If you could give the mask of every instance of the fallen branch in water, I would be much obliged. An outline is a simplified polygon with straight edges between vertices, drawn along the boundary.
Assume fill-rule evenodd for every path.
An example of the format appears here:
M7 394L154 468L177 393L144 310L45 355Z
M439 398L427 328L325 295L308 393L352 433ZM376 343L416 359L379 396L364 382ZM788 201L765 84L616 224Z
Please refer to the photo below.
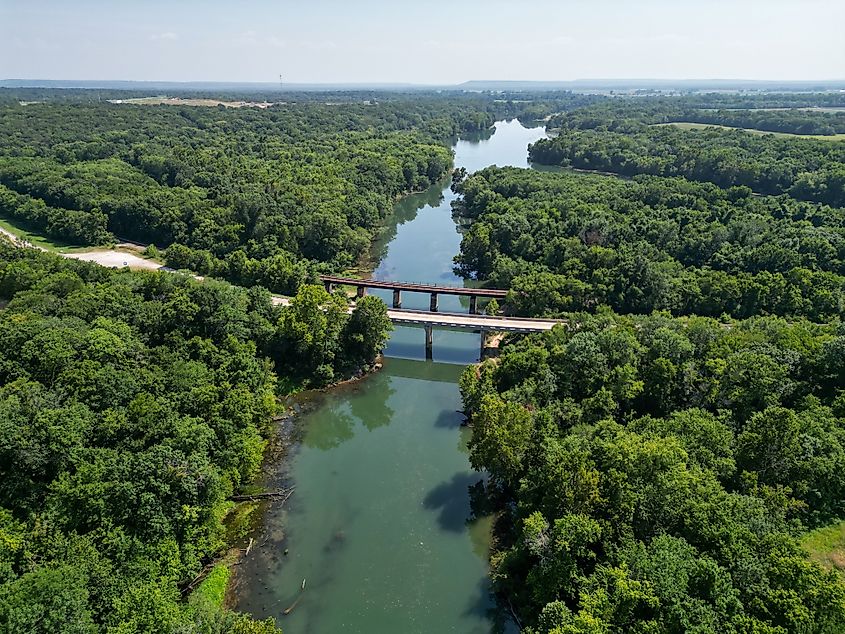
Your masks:
M280 498L282 502L286 501L294 491L294 487L278 491L266 492L249 495L234 495L229 498L230 501L238 502L253 501L257 501L265 499Z
M305 589L306 583L306 579L303 579L300 590L300 595L296 599L292 605L286 609L283 613L285 615L289 615L294 609L300 601L302 599L302 595Z
M514 620L516 625L521 632L522 626L520 621L517 615L511 602L510 597L506 597L507 599L508 605L511 615Z

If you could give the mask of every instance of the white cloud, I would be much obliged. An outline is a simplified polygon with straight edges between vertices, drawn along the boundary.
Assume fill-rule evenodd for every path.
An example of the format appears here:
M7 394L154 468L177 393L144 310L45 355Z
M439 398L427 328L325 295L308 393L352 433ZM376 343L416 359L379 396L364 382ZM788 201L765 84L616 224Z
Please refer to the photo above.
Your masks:
M156 41L174 41L180 39L177 33L170 31L151 35L149 39Z
M287 42L282 38L274 35L266 36L254 30L248 30L236 34L230 38L229 42L232 46L245 48L250 47L260 48L264 47L275 48L286 48Z

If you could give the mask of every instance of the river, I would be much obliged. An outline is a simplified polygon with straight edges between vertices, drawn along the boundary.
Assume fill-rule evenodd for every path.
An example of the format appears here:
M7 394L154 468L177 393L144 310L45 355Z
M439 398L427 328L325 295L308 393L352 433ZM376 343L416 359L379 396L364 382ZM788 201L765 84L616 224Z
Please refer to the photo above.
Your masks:
M236 608L260 618L275 616L286 634L366 633L377 634L452 632L485 634L506 629L491 597L488 576L489 518L474 518L470 506L470 487L483 478L469 466L467 450L468 430L461 427L461 404L457 381L464 366L477 360L480 342L477 334L435 330L434 361L426 362L422 329L400 327L390 336L383 370L365 380L318 396L297 424L299 443L274 478L287 480L297 488L285 507L267 509L256 549L235 569ZM400 201L382 239L375 246L376 278L462 286L463 281L452 273L452 257L458 253L461 238L450 206L455 197L446 182ZM497 123L495 133L487 139L461 140L455 144L455 165L473 171L492 164L527 167L527 145L545 135L542 127L528 129L515 121ZM403 308L428 308L428 295L403 294ZM459 298L443 296L439 307L445 311L468 310Z

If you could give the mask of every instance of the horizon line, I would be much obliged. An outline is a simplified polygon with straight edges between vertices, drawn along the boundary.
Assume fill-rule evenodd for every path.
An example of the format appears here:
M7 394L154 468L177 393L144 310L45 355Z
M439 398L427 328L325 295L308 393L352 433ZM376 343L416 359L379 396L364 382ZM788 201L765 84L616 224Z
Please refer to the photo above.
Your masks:
M738 83L845 83L845 77L839 78L804 79L797 78L783 79L754 78L696 77L585 77L573 79L472 79L455 82L388 81L376 80L334 81L330 80L312 81L284 81L281 85L384 85L407 86L459 86L472 83L481 83L564 84L594 82L699 82ZM0 79L0 83L9 82L74 82L87 83L104 82L178 84L254 84L279 86L281 82L270 80L239 80L205 79L176 80L164 79L61 78L4 77Z

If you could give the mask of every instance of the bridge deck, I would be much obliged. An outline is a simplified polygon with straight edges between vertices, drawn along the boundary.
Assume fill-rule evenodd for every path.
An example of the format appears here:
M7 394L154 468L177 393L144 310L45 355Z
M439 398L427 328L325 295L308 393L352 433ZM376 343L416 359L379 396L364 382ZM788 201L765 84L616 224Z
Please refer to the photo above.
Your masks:
M496 317L459 313L435 313L424 311L393 309L388 309L388 315L394 324L403 325L431 326L435 327L479 331L477 330L504 332L541 332L551 330L555 325L563 322L559 320L507 317Z
M327 283L369 288L375 288L413 292L433 293L451 295L502 298L506 297L508 291L500 289L470 288L463 287L441 286L430 284L357 279L334 276L319 276L322 282Z
M389 308L387 312L392 322L398 325L446 328L462 330L500 332L541 332L550 330L557 324L565 322L563 320L509 317L498 317L460 313L434 313L426 311L395 309ZM287 297L272 296L273 305L288 305L290 301ZM349 311L353 310L355 306L350 306Z

